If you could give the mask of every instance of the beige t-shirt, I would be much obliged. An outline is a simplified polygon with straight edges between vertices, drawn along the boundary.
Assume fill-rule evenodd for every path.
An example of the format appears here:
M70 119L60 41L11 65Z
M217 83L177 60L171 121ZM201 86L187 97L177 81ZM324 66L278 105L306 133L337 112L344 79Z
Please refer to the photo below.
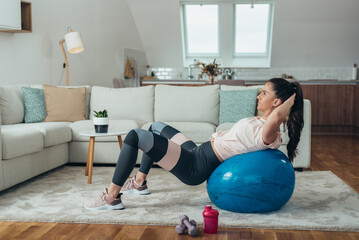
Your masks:
M275 141L267 146L263 141L262 136L263 128L265 121L263 118L255 117L248 118L242 119L235 124L230 130L217 132L212 135L210 140L212 141L215 148L220 157L224 160L236 155L245 153L250 152L262 150L270 148L275 149L279 148L281 144L281 133L277 130L277 137Z

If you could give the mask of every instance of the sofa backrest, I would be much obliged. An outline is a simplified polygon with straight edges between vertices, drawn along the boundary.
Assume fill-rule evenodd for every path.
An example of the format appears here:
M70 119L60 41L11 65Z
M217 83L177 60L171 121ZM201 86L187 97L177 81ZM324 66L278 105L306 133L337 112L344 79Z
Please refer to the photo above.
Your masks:
M155 121L174 121L179 122L183 121L190 122L188 121L197 122L206 122L218 125L219 119L219 85L191 87L186 87L162 85L157 85L155 89Z
M93 119L93 110L100 111L107 109L110 119L129 119L146 122L150 122L154 121L154 86L149 86L133 88L110 88L95 86L93 86L91 91L90 112L90 119Z
M1 120L0 124L5 125L21 123L24 121L24 98L23 93L21 88L24 87L30 87L27 85L3 85L1 86L0 87L0 98L1 116Z

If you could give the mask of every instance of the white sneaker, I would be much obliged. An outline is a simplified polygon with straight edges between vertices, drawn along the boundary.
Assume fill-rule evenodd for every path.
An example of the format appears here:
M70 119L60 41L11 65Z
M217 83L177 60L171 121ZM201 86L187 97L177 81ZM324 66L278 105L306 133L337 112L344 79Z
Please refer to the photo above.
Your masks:
M86 209L91 210L119 210L124 209L124 207L121 200L121 196L119 194L118 198L112 198L112 197L108 195L108 190L106 187L104 191L98 198L90 200L84 203L83 205Z
M131 177L133 178L128 178L121 190L120 193L127 194L132 194L145 195L150 194L150 192L147 186L147 184L146 179L142 185L139 185L135 180L135 176Z

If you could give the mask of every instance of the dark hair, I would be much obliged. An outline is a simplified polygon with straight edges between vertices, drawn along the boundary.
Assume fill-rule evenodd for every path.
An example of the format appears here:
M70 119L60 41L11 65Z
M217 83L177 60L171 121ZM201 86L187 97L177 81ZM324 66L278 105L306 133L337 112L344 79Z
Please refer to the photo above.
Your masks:
M287 145L287 149L289 161L293 161L298 152L297 147L300 139L301 131L304 125L303 116L303 99L302 88L298 82L289 82L282 78L273 78L268 81L272 84L272 88L276 97L280 99L282 103L286 101L289 97L296 93L295 101L290 111L289 117L287 122L288 134L290 139Z

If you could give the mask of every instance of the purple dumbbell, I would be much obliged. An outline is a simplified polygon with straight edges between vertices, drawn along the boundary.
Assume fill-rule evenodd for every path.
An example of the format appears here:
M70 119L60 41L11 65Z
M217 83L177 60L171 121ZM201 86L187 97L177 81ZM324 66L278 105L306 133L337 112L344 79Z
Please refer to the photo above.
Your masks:
M195 236L198 235L198 230L196 226L197 225L195 221L194 220L190 221L189 220L188 216L184 215L180 217L180 221L181 223L180 227L182 225L186 226L188 230L188 234L191 236ZM177 230L177 227L176 228Z
M185 230L187 229L186 225L182 224L178 225L176 227L176 232L181 235L186 233ZM198 224L194 221L196 220L190 220L189 222L191 225L196 227L197 225Z

